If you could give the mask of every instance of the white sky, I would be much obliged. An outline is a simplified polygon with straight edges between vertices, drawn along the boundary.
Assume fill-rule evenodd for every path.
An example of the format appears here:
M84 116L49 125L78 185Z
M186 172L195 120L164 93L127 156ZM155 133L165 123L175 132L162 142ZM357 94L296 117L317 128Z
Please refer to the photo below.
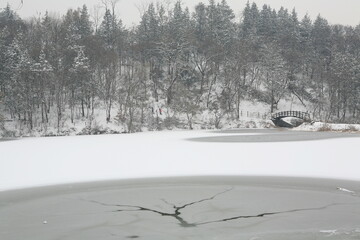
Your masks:
M356 25L360 24L360 0L255 0L255 1L260 9L263 4L270 4L273 8L278 9L283 6L289 9L296 8L300 18L307 13L314 19L319 13L328 20L332 24ZM86 4L91 11L95 5L101 4L101 0L23 0L24 2L23 6L17 11L20 16L24 18L40 15L38 13L43 13L47 10L51 12L65 13L68 8L75 8ZM139 21L139 7L145 6L148 3L153 1L151 0L119 0L117 7L118 11L117 11L124 23L128 26ZM226 0L238 16L246 4L247 0ZM20 4L21 0L0 0L0 8L5 7L8 1L15 10ZM184 6L188 6L192 10L195 5L200 2L208 3L208 0L182 0ZM162 2L173 2L176 0L162 0Z

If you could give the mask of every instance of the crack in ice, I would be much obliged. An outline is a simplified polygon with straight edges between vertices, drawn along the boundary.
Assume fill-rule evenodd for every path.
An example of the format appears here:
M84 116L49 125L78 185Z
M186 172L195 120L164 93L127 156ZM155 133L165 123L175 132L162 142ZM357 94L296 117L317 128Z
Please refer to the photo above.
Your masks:
M175 204L172 204L167 201L163 199L161 200L170 205L175 209L174 213L169 213L149 208L133 205L113 204L109 204L93 200L85 200L85 201L94 203L99 204L105 206L129 208L131 209L121 209L113 211L114 212L129 212L133 211L152 212L160 215L166 217L172 217L176 219L182 227L196 227L197 225L198 224L190 223L188 222L181 217L181 210L182 210L190 206L204 202L213 200L217 197L230 191L234 189L232 188L231 188L224 191L218 193L208 198L203 199L185 204L180 206L176 206Z
M119 209L111 212L151 212L159 215L165 217L171 217L177 220L180 226L185 227L195 227L203 225L224 222L232 221L240 219L261 218L268 216L290 213L309 211L317 211L326 209L330 207L340 205L344 205L344 203L334 203L326 205L327 206L309 208L295 209L282 211L261 213L254 215L243 215L226 218L210 221L205 222L191 223L185 220L181 215L181 210L194 205L208 201L214 200L215 198L228 192L234 189L232 188L223 191L218 193L208 198L206 198L196 201L184 204L185 205L177 206L169 202L164 199L161 200L174 208L174 213L164 212L150 208L139 206L134 205L116 204L109 204L93 200L85 200L85 201L94 203L99 204L103 206L115 207L128 208L126 209Z
M333 206L339 205L343 205L339 203L334 203L322 207L310 208L296 209L283 211L273 212L262 213L255 215L245 215L237 216L229 218L222 219L213 221L198 223L195 225L202 225L214 223L224 222L236 220L241 219L260 218L266 217L267 216L283 214L288 213L293 213L297 212L310 211L323 210Z

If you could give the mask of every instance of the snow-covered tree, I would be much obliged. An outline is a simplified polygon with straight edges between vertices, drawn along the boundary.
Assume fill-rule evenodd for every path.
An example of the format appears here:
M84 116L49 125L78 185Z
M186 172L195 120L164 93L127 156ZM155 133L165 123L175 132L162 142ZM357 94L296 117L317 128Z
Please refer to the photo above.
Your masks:
M84 47L77 47L76 49L77 55L74 60L72 67L70 70L72 73L72 80L73 78L71 90L74 95L70 104L71 105L72 115L73 115L74 108L77 100L81 103L81 113L82 117L85 117L85 108L87 108L87 115L91 107L91 101L92 93L94 82L92 81L92 77L90 67L89 60L84 51Z

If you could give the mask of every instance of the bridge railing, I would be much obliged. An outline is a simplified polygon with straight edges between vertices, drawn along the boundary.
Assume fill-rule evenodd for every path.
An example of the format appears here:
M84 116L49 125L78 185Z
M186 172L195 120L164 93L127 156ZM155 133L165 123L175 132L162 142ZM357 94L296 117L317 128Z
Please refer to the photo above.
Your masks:
M310 121L311 119L310 114L306 112L296 111L281 111L283 112L279 112L272 114L272 118L276 118L291 117L295 117L300 118L306 121Z

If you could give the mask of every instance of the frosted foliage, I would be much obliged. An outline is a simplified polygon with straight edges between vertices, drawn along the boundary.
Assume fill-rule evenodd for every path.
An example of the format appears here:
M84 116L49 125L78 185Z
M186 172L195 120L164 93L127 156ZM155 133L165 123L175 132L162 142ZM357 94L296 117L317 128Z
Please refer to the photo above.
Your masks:
M65 15L59 18L47 13L41 19L23 20L9 7L0 11L0 114L13 122L9 127L8 135L52 135L95 134L117 132L131 132L180 128L193 129L199 128L250 127L269 126L270 114L287 110L308 112L314 121L360 124L360 26L333 25L320 15L314 19L300 16L295 9L273 8L269 5L259 6L251 2L246 3L239 19L226 1L211 1L200 3L190 10L181 0L170 3L152 3L140 7L141 23L125 27L118 12L117 1L105 1L104 9L100 8L90 9L85 5L77 9L69 9Z

